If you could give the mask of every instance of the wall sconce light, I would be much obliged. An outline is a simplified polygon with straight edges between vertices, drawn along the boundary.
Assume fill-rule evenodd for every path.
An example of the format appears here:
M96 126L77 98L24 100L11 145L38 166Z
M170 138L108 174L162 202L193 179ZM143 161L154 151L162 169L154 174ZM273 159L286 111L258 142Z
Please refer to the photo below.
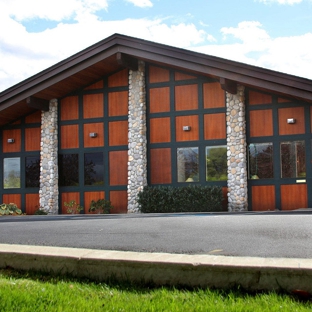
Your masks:
M191 130L191 126L183 126L183 131L190 131Z
M295 124L296 123L296 119L292 118L288 118L287 120L287 124Z
M8 138L10 139L7 139L7 142L10 144L14 143L16 141L12 138Z
M90 138L96 138L97 137L97 133L93 132L92 132L90 133L89 134Z

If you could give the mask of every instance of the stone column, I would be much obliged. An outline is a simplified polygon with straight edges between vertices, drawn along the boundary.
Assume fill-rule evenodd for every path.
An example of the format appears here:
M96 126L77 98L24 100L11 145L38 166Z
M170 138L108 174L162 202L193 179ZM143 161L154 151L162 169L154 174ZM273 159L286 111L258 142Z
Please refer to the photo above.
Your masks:
M39 194L40 208L50 214L58 214L58 198L59 194L58 187L58 127L57 123L58 115L58 103L56 99L50 101L49 106L49 111L42 111L41 116L41 129L40 164L40 187Z
M228 177L228 211L242 211L247 210L248 205L247 192L247 162L246 139L245 103L244 92L244 86L238 85L237 94L234 95L226 92L226 111L227 133L227 155Z
M147 184L147 149L146 126L146 111L145 76L145 64L143 61L139 61L139 66L137 71L129 70L129 92L128 115L128 212L133 213L138 212L137 195Z

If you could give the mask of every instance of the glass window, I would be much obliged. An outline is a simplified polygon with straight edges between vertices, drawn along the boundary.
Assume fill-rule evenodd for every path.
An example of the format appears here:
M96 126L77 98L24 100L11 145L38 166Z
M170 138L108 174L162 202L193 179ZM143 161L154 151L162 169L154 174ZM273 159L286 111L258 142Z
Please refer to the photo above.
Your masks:
M20 188L21 187L20 168L20 160L19 156L14 158L4 158L3 163L3 181L4 189Z
M25 173L26 181L25 183L26 187L39 187L40 171L40 157L38 156L30 156L25 158Z
M62 186L75 186L79 185L79 163L78 154L66 154L62 155L59 155L59 185Z
M305 149L305 141L293 141L291 142L281 142L280 148L281 156L281 178L302 178L306 177L306 172Z
M206 147L206 181L226 181L227 179L227 147L225 146L212 146L210 147Z
M84 156L84 184L87 185L100 185L104 184L104 170L103 153L99 152L95 153L86 153Z
M249 156L249 179L262 179L273 178L273 143L255 143L248 146Z
M199 174L198 169L199 165L198 154L198 147L190 147L188 148L178 148L177 151L177 164L178 178L178 182L195 182L199 181Z

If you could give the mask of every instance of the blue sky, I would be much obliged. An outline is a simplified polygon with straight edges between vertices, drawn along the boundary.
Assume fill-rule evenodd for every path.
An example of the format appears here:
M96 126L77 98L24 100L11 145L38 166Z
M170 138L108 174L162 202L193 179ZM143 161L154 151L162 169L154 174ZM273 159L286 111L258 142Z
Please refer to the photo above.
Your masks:
M312 0L188 0L52 0L0 0L0 92L75 53L115 33L119 33L238 61L291 74L312 79Z

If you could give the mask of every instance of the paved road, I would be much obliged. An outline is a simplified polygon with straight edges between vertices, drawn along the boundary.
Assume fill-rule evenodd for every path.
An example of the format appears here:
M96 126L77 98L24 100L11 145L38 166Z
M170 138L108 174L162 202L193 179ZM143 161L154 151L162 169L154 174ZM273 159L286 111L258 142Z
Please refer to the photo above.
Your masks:
M66 216L38 216L0 217L0 243L69 247L129 251L162 252L196 254L208 254L232 256L288 257L305 258L312 258L312 213L248 213L246 214L202 214L142 215Z

